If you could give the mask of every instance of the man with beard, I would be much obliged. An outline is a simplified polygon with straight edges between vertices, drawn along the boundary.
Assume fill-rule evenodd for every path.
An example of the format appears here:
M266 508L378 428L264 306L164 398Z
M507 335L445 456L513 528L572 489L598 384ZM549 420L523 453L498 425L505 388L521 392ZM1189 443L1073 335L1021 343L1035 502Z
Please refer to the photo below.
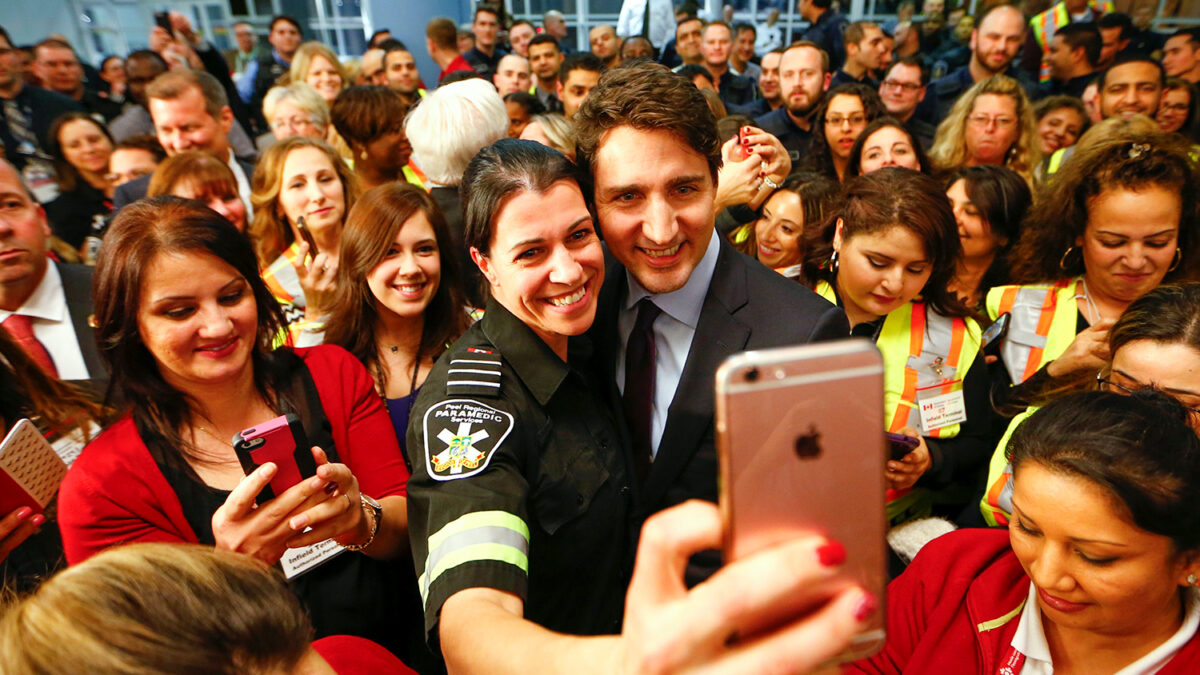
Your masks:
M1025 71L1013 66L1013 62L1021 48L1025 29L1024 17L1021 11L1010 5L998 5L986 12L971 35L969 44L971 55L969 63L932 83L932 89L937 99L937 114L935 122L939 122L946 117L958 97L977 82L997 74L1005 74L1017 80L1032 99L1036 94L1036 84Z
M820 102L823 93L830 85L829 56L814 43L807 41L800 41L791 45L782 55L780 62L780 87L784 104L777 109L756 119L756 126L776 136L787 150L794 165L808 152L812 138L811 115Z
M848 26L844 36L845 48L845 60L842 67L835 72L831 80L831 87L848 82L864 83L873 88L878 88L878 82L874 79L877 71L881 70L882 61L885 52L889 52L882 28L870 21L856 21Z
M1155 120L1160 105L1166 78L1162 65L1146 57L1136 57L1116 63L1098 77L1100 114L1103 119L1118 117L1125 119L1141 114ZM1046 166L1046 174L1053 174L1071 157L1078 144L1056 151L1049 159Z
M419 101L424 95L424 91L420 89L420 77L414 57L404 44L397 40L391 40L384 43L383 71L387 87L401 94L406 104L410 107Z
M602 61L607 69L616 68L621 62L620 52L621 42L614 27L610 25L600 25L592 28L589 33L590 52Z
M548 112L561 111L561 103L557 96L557 92L559 81L558 72L564 58L560 43L553 35L543 33L533 38L529 45L529 59L535 85L532 93L535 95Z

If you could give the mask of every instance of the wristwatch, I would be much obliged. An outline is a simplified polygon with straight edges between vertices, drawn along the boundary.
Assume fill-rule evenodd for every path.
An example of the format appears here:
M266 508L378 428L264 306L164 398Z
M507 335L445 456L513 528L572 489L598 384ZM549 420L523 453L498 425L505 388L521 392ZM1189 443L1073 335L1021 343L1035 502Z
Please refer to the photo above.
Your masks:
M382 520L383 510L382 505L375 499L365 494L360 493L361 504L364 511L372 514L372 522L369 536L366 541L361 544L346 545L344 548L351 551L361 551L372 544L378 532Z

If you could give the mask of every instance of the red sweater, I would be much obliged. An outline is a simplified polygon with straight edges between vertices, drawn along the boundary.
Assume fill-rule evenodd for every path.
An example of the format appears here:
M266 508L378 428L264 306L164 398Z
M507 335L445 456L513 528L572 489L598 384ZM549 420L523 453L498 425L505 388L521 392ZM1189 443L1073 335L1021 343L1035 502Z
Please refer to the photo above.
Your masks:
M844 666L843 673L943 673L992 675L1009 647L1018 625L1024 601L1028 598L1029 580L1010 547L1007 530L969 529L946 534L925 545L910 567L888 586L887 644L877 656ZM1194 636L1157 675L1170 675L1200 672L1200 637Z
M73 565L111 546L133 542L198 542L197 536L187 522L181 502L154 461L129 414L103 432L85 448L68 473L59 490L59 520L67 562ZM324 411L332 428L332 435L340 460L351 469L363 493L377 498L405 494L409 476L390 419L364 367L344 349L332 345L295 350L310 371Z

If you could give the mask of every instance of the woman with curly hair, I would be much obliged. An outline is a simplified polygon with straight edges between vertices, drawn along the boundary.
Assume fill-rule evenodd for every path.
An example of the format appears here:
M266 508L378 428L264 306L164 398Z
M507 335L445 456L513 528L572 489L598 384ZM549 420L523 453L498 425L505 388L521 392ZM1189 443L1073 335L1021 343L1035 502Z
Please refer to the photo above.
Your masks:
M1017 172L1032 185L1035 170L1041 161L1040 143L1032 107L1022 87L1015 79L1002 75L996 75L976 83L957 100L948 116L939 126L929 155L938 171L951 171L962 167L988 164L1005 166Z
M1000 352L1005 372L1016 387L1017 402L1025 400L1058 378L1099 372L1109 357L1106 342L1109 327L1133 301L1166 281L1186 278L1194 253L1194 236L1200 221L1198 173L1188 156L1189 147L1176 136L1155 132L1140 132L1096 142L1079 150L1050 181L1030 211L1011 256L1014 285L994 287L987 295L987 311L992 320L1009 313L1009 327Z
M888 113L877 92L869 87L859 83L845 83L830 89L817 109L814 117L812 143L808 159L808 169L839 181L847 175L846 171L855 142L869 124Z

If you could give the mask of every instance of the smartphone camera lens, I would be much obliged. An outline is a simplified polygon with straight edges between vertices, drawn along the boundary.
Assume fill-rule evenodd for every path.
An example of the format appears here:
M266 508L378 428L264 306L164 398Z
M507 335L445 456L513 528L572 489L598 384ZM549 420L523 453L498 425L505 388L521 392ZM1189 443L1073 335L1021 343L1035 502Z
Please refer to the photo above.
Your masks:
M745 380L748 382L754 382L758 380L760 374L758 368L751 368L745 372Z

